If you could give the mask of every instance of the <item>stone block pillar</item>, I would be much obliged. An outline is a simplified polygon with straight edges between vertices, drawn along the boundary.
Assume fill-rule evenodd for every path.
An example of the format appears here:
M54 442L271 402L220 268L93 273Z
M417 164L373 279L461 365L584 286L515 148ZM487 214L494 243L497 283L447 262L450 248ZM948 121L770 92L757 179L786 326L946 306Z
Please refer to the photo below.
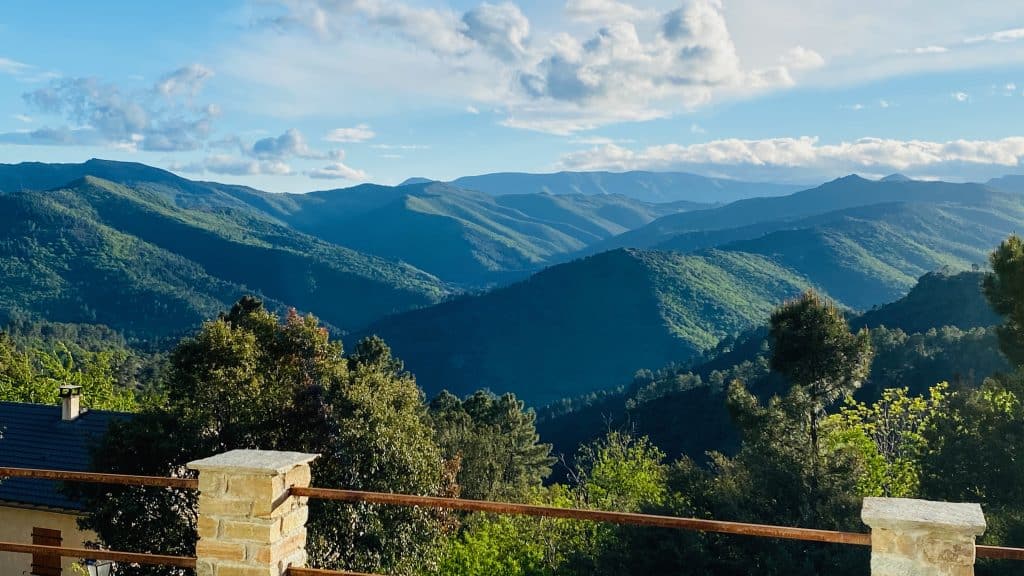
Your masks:
M290 496L288 490L292 486L307 487L310 482L310 463L318 456L313 454L252 450L236 450L189 463L188 467L199 472L198 540L196 548L198 576L283 576L290 566L305 567L306 522L308 517L307 499Z
M973 576L975 559L975 538L986 530L986 524L980 505L972 504L949 503L897 498L868 498L863 501L862 519L871 529L871 576Z

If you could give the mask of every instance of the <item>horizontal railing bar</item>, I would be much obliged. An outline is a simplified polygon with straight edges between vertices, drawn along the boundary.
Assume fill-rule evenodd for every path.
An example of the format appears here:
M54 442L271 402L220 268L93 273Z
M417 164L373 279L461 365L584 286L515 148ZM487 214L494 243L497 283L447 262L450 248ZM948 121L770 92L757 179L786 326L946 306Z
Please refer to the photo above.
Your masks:
M381 576L383 575L369 573L346 571L340 571L320 569L289 567L287 574L289 576Z
M198 489L198 480L193 478L181 478L125 475L83 472L34 469L6 467L0 467L0 478L5 477L31 478L122 485L165 487L188 489Z
M58 547L52 546L34 545L6 542L0 542L0 551L7 552L91 559L151 565L162 565L189 568L195 568L197 560L193 557L185 557L91 549Z
M870 534L709 520L594 510L588 510L508 503L358 491L300 487L291 487L291 494L295 496L355 502L363 502L469 511L585 520L621 524L723 533L775 538L870 546Z
M977 557L992 559L1024 560L1024 548L1014 548L997 546L983 545L976 545L976 553Z

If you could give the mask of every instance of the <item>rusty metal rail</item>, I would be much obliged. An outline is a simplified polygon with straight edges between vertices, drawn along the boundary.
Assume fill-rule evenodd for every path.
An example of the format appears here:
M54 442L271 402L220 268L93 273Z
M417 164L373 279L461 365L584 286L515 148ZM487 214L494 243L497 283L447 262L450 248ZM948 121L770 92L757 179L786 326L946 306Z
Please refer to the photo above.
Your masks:
M868 533L848 532L643 514L567 508L511 503L310 487L290 487L291 495L330 500L432 508L476 512L570 519L662 528L851 545L871 546L871 539ZM0 467L0 477L34 478L78 482L190 489L198 489L198 480L193 478L154 477L5 467ZM155 555L99 550L54 547L0 542L0 551L53 554L72 557L90 558L146 564L159 564L187 567L195 567L196 558ZM1024 560L1024 548L978 545L975 552L979 558L1011 560ZM304 568L292 568L289 573L293 576L381 576L372 574Z
M383 575L369 573L345 571L326 570L322 569L302 568L290 567L288 570L288 576L381 576Z
M30 478L121 485L161 487L168 487L184 489L198 489L198 480L193 478L182 478L126 475L65 471L4 467L0 467L0 478L9 477Z
M44 555L123 562L136 564L173 566L187 568L195 568L197 558L115 551L95 549L72 548L4 542L0 542L0 551L18 553Z
M629 513L483 501L332 489L292 487L291 494L296 496L352 502L363 502L468 511L584 520L619 524L735 534L742 535L866 546L870 546L870 534L846 532L688 518Z

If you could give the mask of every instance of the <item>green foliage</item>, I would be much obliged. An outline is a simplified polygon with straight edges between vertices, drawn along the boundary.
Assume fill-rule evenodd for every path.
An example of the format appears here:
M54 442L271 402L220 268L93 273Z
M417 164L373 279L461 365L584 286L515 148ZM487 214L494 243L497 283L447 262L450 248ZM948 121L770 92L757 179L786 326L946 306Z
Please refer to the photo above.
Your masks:
M130 421L116 424L93 455L95 468L116 473L167 475L187 475L183 467L188 461L240 447L321 453L312 470L315 486L440 495L445 489L441 456L429 427L422 394L381 340L362 341L348 359L315 318L291 313L283 322L254 299L245 298L217 320L207 322L197 336L183 340L175 350L166 389L166 405L149 408ZM431 558L442 523L438 515L422 510L317 501L311 504L308 549L314 565L405 574ZM185 491L140 489L82 490L87 512L81 527L96 531L104 545L121 550L190 554L194 551L195 496ZM178 574L178 569L126 568L126 574Z
M457 477L460 497L471 499L498 500L521 499L548 476L555 459L550 456L551 445L540 443L535 427L535 413L509 393L499 397L484 391L479 391L463 400L444 391L430 403L430 414L437 441L445 458L449 460L458 459L461 464Z
M127 356L124 352L112 351L89 352L82 350L73 353L69 347L60 341L50 347L40 348L17 346L6 333L0 332L0 401L21 402L55 405L59 403L58 391L61 385L74 385L82 387L84 408L124 411L135 411L137 403L135 389L122 386L118 379L118 365L126 362Z
M908 388L885 389L879 400L870 405L849 398L839 413L828 417L823 425L828 443L833 446L848 446L859 452L864 462L857 488L860 496L913 497L918 494L920 483L920 461L929 446L926 437L935 420L946 410L948 384L942 383L930 388L928 397L910 396Z
M998 248L991 254L990 261L993 272L985 277L984 288L985 294L995 311L1006 318L998 330L1000 348L1014 366L1024 365L1024 240L1015 234L1002 242Z
M623 551L619 549L619 529L611 525L560 519L541 519L501 516L478 516L470 518L461 534L448 543L436 570L429 573L447 576L489 576L493 574L535 576L613 574L609 566ZM662 462L664 455L647 440L612 432L602 439L581 449L571 485L558 485L532 491L532 501L543 505L625 511L640 511L661 504L666 496L667 468Z

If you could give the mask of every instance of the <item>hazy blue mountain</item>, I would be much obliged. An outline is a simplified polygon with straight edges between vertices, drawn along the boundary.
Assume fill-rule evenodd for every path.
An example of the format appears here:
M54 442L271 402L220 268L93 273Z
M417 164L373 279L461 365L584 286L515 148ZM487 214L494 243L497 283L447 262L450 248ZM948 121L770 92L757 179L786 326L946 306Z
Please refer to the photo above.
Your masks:
M632 171L623 173L607 172L561 172L549 174L510 173L498 173L464 177L451 181L454 185L496 195L541 193L597 195L604 194L617 194L648 202L667 202L684 201L706 203L720 203L758 196L775 196L793 192L804 187L784 184L748 182L701 176L689 173Z
M334 243L393 260L406 262L448 281L475 287L521 278L541 268L562 255L576 252L589 245L646 224L661 216L703 206L682 202L659 204L646 203L617 195L594 196L541 194L493 196L441 183L429 182L392 187L367 184L350 188L290 196L288 208L279 203L275 216L297 229Z
M409 263L450 282L475 289L521 278L589 245L643 225L665 215L707 206L688 202L652 204L617 195L586 196L580 195L521 194L496 197L424 179L413 179L400 186L360 185L355 187L302 194L272 194L247 187L189 180L159 169L140 164L93 159L81 164L26 163L0 166L0 192L54 189L85 176L93 176L158 196L179 209L207 211L228 211L295 229L335 244L392 260Z
M905 182L912 181L912 179L902 174L898 173L894 173L884 177L879 180L882 182Z
M984 199L997 192L983 184L961 184L931 181L874 181L851 175L827 183L815 188L780 197L745 199L720 207L665 216L645 226L587 248L587 253L622 247L651 247L667 242L680 234L734 229L769 223L767 227L775 226L784 227L784 223L797 221L813 216L850 208L880 204L905 203L971 203L976 198ZM755 227L750 230L765 230Z
M428 184L435 181L427 178L419 177L410 177L399 184L399 186L404 186L416 184Z
M998 190L1011 193L1024 194L1024 175L1009 175L992 179L987 182L987 185Z
M636 369L689 359L725 335L764 321L774 306L809 286L805 280L758 255L716 251L693 255L651 251L617 250L544 270L525 281L478 296L465 297L428 308L398 314L371 325L366 331L384 337L430 395L445 388L462 395L484 386L497 392L512 391L533 405L616 385L628 380Z

